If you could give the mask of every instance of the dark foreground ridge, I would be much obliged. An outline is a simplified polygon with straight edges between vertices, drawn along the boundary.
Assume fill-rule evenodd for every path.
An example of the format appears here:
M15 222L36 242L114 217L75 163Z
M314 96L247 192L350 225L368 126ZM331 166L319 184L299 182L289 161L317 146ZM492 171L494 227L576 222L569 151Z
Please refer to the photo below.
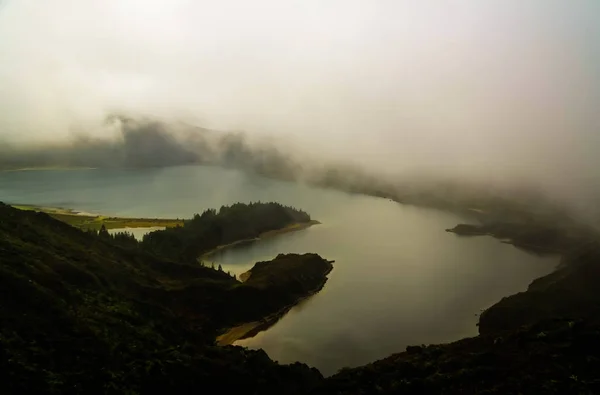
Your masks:
M118 247L113 239L82 232L41 213L23 212L0 204L0 382L5 393L185 393L204 390L211 393L290 394L385 394L474 393L600 394L600 289L596 286L600 273L600 249L594 241L566 249L560 270L533 282L528 291L504 299L481 315L479 336L444 345L407 347L407 351L360 368L346 369L326 380L316 370L299 363L288 366L276 365L263 351L251 351L232 346L216 347L213 339L225 329L267 316L322 283L330 264L316 255L282 255L274 262L257 264L246 283L240 283L221 271L158 257L142 249Z
M305 393L321 379L320 373L300 363L284 367L271 361L263 351L250 351L237 347L216 347L213 340L224 328L263 317L280 309L324 281L329 263L317 255L285 255L277 258L294 263L276 274L267 272L244 285L225 273L198 265L186 264L159 258L144 251L116 246L113 239L81 231L41 213L21 211L0 203L0 380L3 393L180 393L203 390L259 394Z
M600 290L597 285L600 274L600 248L594 232L566 223L552 223L537 219L529 219L519 222L503 222L488 215L477 215L482 223L477 225L461 224L447 231L466 236L490 235L521 248L537 252L551 252L563 254L560 267L553 273L533 281L528 290L505 298L482 313L479 323L479 336L444 345L408 347L406 351L366 366L354 369L344 369L334 376L325 380L318 394L370 394L374 393L405 394L437 393L502 394L600 394Z
M346 369L326 380L318 394L427 394L431 393L458 394L600 394L600 291L597 284L600 277L600 249L596 243L591 243L565 254L560 268L553 273L534 281L527 291L505 298L484 312L479 319L480 336L444 345L407 347L407 351L360 368Z

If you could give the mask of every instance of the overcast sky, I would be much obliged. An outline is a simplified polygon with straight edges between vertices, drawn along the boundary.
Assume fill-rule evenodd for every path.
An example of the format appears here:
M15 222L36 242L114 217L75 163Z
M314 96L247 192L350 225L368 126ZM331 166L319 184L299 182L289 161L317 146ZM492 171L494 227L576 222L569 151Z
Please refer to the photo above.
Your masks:
M379 169L435 168L458 172L503 175L543 176L551 173L557 180L585 185L600 166L600 0L298 0L221 0L217 1L147 0L5 0L0 1L0 141L44 141L66 138L80 132L104 136L112 132L99 127L107 113L118 112L184 120L210 127L276 135L284 141L291 137L320 152L352 159Z

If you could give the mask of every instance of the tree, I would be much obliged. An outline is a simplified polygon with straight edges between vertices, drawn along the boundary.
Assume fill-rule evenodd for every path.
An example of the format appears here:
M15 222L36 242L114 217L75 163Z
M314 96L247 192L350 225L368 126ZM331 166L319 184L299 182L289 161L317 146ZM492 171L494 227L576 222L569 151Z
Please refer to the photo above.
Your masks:
M218 265L218 270L222 272L223 270L221 264Z
M104 224L103 223L99 232L99 236L103 238L109 238L110 236Z

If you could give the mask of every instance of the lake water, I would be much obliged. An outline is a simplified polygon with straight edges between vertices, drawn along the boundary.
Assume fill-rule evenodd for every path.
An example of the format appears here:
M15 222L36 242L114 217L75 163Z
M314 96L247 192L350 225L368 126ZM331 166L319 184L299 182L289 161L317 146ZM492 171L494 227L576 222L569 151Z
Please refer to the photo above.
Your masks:
M361 365L404 350L407 345L449 342L477 334L477 314L505 296L524 290L532 280L553 271L559 258L532 255L488 237L462 238L443 230L465 220L450 213L401 205L388 200L344 193L246 175L238 171L209 167L187 166L158 169L21 171L0 173L0 202L66 207L83 211L122 216L185 218L206 209L236 202L274 201L304 209L323 224L305 230L281 235L215 255L212 259L228 270L238 274L250 268L255 261L271 259L280 252L315 252L336 262L323 291L294 308L273 327L253 338L235 343L252 348L262 348L274 359L284 363L301 361L318 368L327 376L343 367Z

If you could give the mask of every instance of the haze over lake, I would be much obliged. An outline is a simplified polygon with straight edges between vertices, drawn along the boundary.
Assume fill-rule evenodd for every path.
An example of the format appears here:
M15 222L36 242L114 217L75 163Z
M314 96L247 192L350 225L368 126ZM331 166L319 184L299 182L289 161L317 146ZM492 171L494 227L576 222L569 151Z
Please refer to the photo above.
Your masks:
M299 361L318 367L326 376L345 366L357 366L402 350L408 345L448 342L477 334L477 313L506 296L524 290L532 280L552 271L558 262L558 257L542 257L526 253L489 237L462 238L443 230L466 220L451 213L402 205L387 200L271 180L215 167L188 166L182 167L144 169L16 171L0 173L0 202L62 207L117 216L187 218L206 209L237 202L273 201L303 209L323 224L223 252L212 258L226 269L238 274L248 270L256 260L269 260L279 253L296 252L314 252L336 262L323 291L294 308L272 328L238 344L254 348L263 348L270 357L283 363Z

